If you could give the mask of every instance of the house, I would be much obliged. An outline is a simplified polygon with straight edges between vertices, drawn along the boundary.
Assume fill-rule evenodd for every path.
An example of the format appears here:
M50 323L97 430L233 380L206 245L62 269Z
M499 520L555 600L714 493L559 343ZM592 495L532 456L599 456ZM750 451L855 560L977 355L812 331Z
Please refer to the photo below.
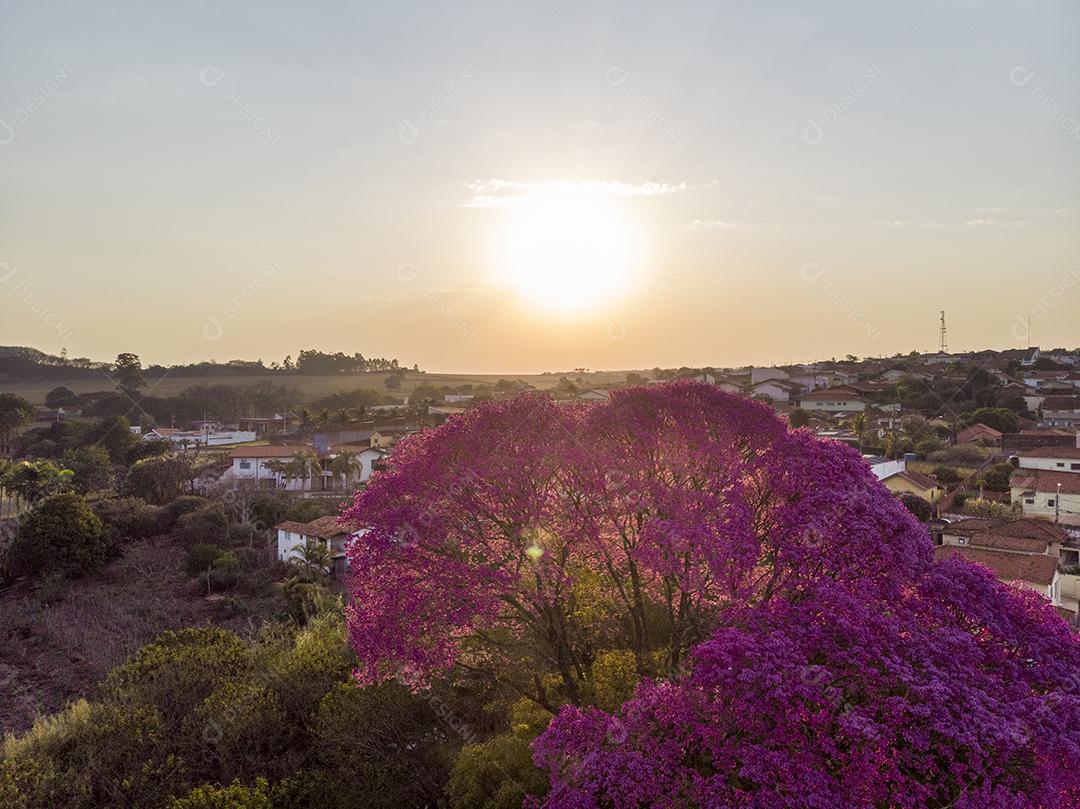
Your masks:
M1049 428L1061 428L1074 431L1080 430L1080 412L1074 411L1051 411L1044 408L1040 424L1041 426Z
M284 488L295 491L302 491L311 487L307 480L287 479L274 468L281 464L289 463L298 454L315 454L312 446L298 444L243 446L230 450L230 467L225 476L237 482L249 482L260 488Z
M329 550L331 561L330 574L336 578L343 578L349 570L346 555L348 542L366 532L343 525L336 516L325 516L306 523L291 521L285 521L274 526L277 533L277 559L283 562L303 560L302 551L306 546L320 544Z
M750 391L751 395L765 398L773 402L789 402L798 400L803 390L802 386L789 380L779 379L768 379L752 385Z
M752 387L761 382L772 380L789 380L789 373L779 368L762 368L752 367L750 370L750 386Z
M935 548L935 558L939 561L957 556L990 569L998 580L1018 585L1039 593L1056 606L1061 606L1061 590L1057 559L1049 554L1027 553L981 547L961 547L950 545L941 545Z
M849 388L841 387L837 387L814 391L801 396L799 404L804 409L833 413L848 412L860 412L866 409L866 404L860 395Z
M990 447L1000 448L1002 444L1002 437L1003 433L982 423L976 423L960 431L956 436L956 444L977 444Z
M1011 501L1021 505L1023 516L1047 519L1065 525L1080 525L1080 475L1075 472L1049 471L1038 469L1018 469L1010 479Z
M172 427L156 427L143 434L143 440L151 441L160 440L168 440L173 436L182 432L180 429Z
M885 372L879 377L880 381L889 384L895 384L905 378L913 378L919 381L927 382L933 379L932 375L924 372L904 369L892 369Z
M1080 447L1049 446L1026 450L1016 456L1019 469L1042 470L1060 472L1072 472L1080 474Z
M799 373L791 376L789 381L798 385L804 390L810 391L816 389L828 387L832 382L830 375L823 373Z
M897 495L907 493L915 494L931 503L935 502L943 493L943 487L933 478L925 474L905 469L886 476L882 481L889 490Z
M610 391L602 389L589 389L577 395L577 398L582 400L597 401L607 401L610 397Z
M333 462L345 452L354 453L356 469L350 472L350 478L352 482L366 483L375 469L388 456L388 451L380 447L341 445L333 448L321 459L325 475L333 475ZM336 487L338 481L331 481L332 487Z

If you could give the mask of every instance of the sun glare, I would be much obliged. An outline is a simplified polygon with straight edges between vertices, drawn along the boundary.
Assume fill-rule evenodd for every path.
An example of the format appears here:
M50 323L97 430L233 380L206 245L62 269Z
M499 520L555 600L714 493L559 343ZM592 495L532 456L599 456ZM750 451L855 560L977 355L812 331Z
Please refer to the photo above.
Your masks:
M533 194L506 209L500 233L497 258L499 280L518 294L527 305L562 315L579 314L612 301L628 289L640 256L640 246L632 219L618 201L599 193L562 189L556 192Z

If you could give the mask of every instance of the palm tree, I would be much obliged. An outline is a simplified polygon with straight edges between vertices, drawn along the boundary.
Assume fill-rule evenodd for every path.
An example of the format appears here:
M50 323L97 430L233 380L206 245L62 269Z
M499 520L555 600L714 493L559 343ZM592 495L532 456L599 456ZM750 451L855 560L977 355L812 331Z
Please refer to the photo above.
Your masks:
M304 545L295 547L294 551L299 557L298 562L306 572L313 573L317 572L324 575L328 574L333 565L333 558L328 543L319 540L313 541L309 539Z
M306 451L300 451L295 454L286 465L286 474L289 479L298 479L302 481L311 480L312 484L311 489L314 489L313 481L316 476L321 476L322 468L317 458L313 453Z
M274 474L276 479L288 480L289 466L286 462L276 458L264 462L264 468Z
M358 475L362 474L363 468L359 453L349 450L341 450L331 462L331 469L335 486L340 476L343 480L346 490L349 486L351 477L354 473Z

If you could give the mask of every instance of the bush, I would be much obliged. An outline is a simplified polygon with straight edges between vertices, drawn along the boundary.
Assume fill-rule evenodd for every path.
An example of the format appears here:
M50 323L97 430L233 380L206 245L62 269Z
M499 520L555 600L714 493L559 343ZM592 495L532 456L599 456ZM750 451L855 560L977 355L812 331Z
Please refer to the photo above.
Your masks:
M527 741L507 733L480 744L471 744L464 747L454 763L447 789L452 809L518 809L528 795L544 796L548 789L548 779L533 763L531 750Z
M931 503L919 496L913 493L904 493L899 496L900 500L907 509L918 519L922 522L927 522L933 515L933 507Z
M158 530L158 510L140 498L134 497L109 497L92 501L91 506L108 528L114 540L135 539L144 539L155 535Z
M937 481L945 486L958 483L962 478L955 468L943 464L939 464L933 469L932 474Z
M113 488L115 483L113 466L108 452L100 446L87 446L65 451L61 456L61 464L74 473L71 484L75 491L82 494Z
M36 575L52 573L73 577L78 577L101 566L107 559L110 549L105 526L80 494L67 493L50 496L22 517L14 540L6 551L4 567L8 576Z
M228 520L223 507L220 503L213 503L203 508L180 516L177 522L175 531L178 537L186 545L202 544L219 544L227 540L229 528Z
M228 787L207 784L194 789L182 798L174 799L166 809L273 809L267 780L258 777L253 787L243 786L238 780L234 780Z
M171 531L176 527L177 522L182 515L201 509L208 505L210 501L203 497L187 495L179 497L164 505L159 508L157 514L158 532L163 533Z

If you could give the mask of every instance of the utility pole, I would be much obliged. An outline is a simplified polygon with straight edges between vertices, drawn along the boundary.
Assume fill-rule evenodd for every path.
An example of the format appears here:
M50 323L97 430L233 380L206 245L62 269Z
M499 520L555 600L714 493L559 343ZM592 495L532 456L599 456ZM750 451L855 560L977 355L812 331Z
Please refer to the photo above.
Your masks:
M1061 483L1059 482L1056 486L1055 509L1055 524L1059 523L1060 507Z
M939 343L939 353L946 354L948 353L947 339L947 331L944 310L940 310Z

